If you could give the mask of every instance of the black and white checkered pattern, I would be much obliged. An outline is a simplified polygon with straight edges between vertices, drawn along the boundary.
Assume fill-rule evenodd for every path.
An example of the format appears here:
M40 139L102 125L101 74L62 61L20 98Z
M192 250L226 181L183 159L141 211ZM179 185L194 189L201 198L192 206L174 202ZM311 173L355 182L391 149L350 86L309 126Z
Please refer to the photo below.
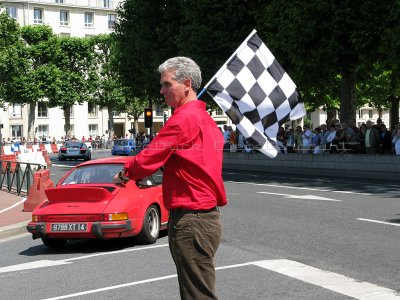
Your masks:
M273 158L277 155L275 143L279 127L289 119L294 120L302 117L306 114L303 102L299 101L296 86L254 30L236 51L225 65L219 70L215 76L206 86L207 91L225 112L250 144L254 145L259 151Z

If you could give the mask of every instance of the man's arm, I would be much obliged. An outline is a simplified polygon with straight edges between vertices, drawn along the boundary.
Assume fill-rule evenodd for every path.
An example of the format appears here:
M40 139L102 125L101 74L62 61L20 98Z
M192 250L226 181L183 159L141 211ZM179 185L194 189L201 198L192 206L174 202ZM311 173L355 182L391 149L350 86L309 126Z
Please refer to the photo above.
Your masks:
M163 165L173 152L175 148L179 145L182 138L182 133L180 127L169 122L160 130L160 131L156 137L149 143L147 147L125 164L123 174L133 180L137 180L149 176L158 170Z

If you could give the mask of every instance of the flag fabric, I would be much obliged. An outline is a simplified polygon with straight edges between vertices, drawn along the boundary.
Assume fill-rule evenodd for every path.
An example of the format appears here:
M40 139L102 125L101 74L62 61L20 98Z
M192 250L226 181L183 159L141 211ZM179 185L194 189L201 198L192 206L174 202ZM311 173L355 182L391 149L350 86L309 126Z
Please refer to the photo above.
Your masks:
M254 30L239 47L231 57L221 68L205 87L209 94L224 111L251 145L264 154L272 158L277 155L276 137L279 129L288 119L293 120L303 117L306 113L304 105L300 100L294 83Z

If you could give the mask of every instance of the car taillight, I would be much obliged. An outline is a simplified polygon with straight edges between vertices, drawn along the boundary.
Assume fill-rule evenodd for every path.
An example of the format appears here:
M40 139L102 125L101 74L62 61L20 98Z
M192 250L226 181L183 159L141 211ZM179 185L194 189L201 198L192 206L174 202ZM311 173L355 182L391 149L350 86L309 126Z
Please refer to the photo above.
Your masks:
M66 151L68 149L64 147L63 147L59 149L62 151Z
M86 151L86 149L84 148L80 148L80 151Z
M41 222L42 220L42 216L38 215L32 215L32 222Z
M114 213L112 214L104 214L104 220L109 221L116 221L127 220L128 218L128 214L126 213Z

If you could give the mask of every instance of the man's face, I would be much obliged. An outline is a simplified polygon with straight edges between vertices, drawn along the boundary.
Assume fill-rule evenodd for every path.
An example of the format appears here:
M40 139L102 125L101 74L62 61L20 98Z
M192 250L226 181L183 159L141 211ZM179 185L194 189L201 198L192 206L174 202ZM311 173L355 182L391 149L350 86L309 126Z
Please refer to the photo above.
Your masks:
M164 97L167 105L175 108L179 107L187 94L188 90L187 82L181 83L177 82L174 78L174 71L166 71L161 74L160 82L161 86L160 92ZM190 80L189 83L190 86Z

